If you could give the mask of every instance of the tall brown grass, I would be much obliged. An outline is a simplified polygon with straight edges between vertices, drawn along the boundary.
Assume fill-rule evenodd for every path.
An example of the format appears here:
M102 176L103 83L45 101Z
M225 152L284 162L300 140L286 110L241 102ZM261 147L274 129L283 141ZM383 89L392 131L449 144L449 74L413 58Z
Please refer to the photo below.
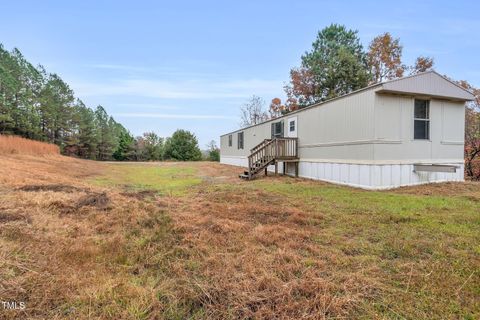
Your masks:
M136 172L111 164L64 157L36 157L19 155L14 157L0 157L0 301L26 302L26 310L3 310L0 303L0 319L316 319L459 319L479 319L478 290L480 263L476 250L480 234L475 220L480 200L480 185L476 182L426 185L374 193L312 181L282 177L269 177L247 182L238 182L238 168L209 162L152 164L129 164ZM183 195L137 188L130 176L147 176L144 172L175 175L175 180L161 179L165 187L173 188L190 180L181 173L189 170L207 178L199 185L187 185Z
M59 154L60 152L59 147L53 144L22 138L23 137L4 135L0 135L0 154L23 154L36 155Z

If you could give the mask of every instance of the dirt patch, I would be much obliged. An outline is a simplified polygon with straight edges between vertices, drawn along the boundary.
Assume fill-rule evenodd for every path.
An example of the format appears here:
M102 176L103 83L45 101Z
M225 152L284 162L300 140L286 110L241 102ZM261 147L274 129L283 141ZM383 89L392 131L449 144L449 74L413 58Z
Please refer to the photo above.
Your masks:
M227 182L240 183L243 181L238 178L238 174L243 173L244 169L239 167L219 164L214 162L202 162L198 164L199 169L203 174L201 177L203 181L207 182L213 182L218 183Z
M62 214L66 214L73 213L77 208L71 205L69 205L61 201L54 201L49 204L49 208L55 209L59 211Z
M103 193L95 194L89 194L79 199L77 203L76 204L77 208L80 208L86 206L94 207L98 209L105 209L109 207L110 200L106 193L104 191Z
M78 199L77 201L69 203L64 201L58 200L52 201L49 205L50 208L58 210L62 214L68 214L77 213L80 208L87 207L92 207L101 210L108 210L109 208L110 200L106 193L97 193L84 189L70 185L64 184L50 184L48 185L26 185L17 189L17 190L29 192L43 192L47 191L63 193L70 193L81 192L86 194Z
M94 208L98 210L102 210L106 211L111 209L110 203L110 199L105 192L101 193L91 193L81 197L78 201L73 204L69 204L61 201L54 201L50 203L49 207L58 210L62 214L71 214L78 213L81 208L86 207L90 207Z
M480 193L477 195L469 195L465 196L466 199L474 202L480 202Z
M0 224L5 223L16 221L25 221L23 222L31 223L31 221L30 217L23 215L15 213L1 212L0 213Z
M141 190L143 191L133 192L123 192L119 194L121 195L129 198L133 198L139 200L143 200L147 198L153 198L158 195L158 192L154 190Z
M423 195L442 196L468 196L472 198L480 198L480 182L468 181L464 182L457 182L435 183L428 184L424 185L403 187L387 191L385 192L389 192L405 194Z
M84 191L76 187L70 185L58 184L51 184L49 185L28 185L18 188L17 190L29 192L35 192L48 191L57 192L72 193L78 191Z

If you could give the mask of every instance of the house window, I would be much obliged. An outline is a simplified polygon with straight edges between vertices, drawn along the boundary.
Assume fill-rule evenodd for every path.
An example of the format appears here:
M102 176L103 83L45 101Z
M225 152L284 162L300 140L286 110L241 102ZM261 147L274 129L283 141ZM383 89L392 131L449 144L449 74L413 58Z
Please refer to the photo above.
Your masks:
M414 110L414 139L419 140L428 140L430 137L430 130L429 107L429 100L425 100L415 99Z
M295 130L295 120L293 120L289 122L289 130L290 132L294 132Z
M238 149L244 149L244 134L243 132L239 132L238 135Z
M228 146L231 147L232 147L233 136L230 134L228 137Z
M284 137L283 127L284 129L284 123L283 121L279 121L271 124L271 128L272 138Z

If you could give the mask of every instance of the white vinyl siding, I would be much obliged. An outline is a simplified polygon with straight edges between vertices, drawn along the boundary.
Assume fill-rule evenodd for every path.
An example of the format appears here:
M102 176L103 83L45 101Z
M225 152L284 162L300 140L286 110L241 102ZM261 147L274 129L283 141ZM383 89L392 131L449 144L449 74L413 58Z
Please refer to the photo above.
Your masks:
M272 124L284 120L284 136L290 136L290 119L297 116L295 127L298 134L299 154L301 160L381 161L385 160L412 161L463 160L464 112L464 101L428 96L429 91L437 92L429 87L433 82L444 82L456 89L462 90L439 76L435 79L419 75L426 83L422 87L422 96L406 93L400 94L384 91L381 84L340 98L325 102L320 105L296 111L279 118L270 120L263 123L226 134L221 137L221 156L246 157L250 154L249 150L264 140L272 138ZM429 99L429 140L414 140L414 111L415 99ZM237 149L237 132L244 132L244 149ZM228 134L233 134L233 148L228 147ZM411 81L411 77L401 81Z

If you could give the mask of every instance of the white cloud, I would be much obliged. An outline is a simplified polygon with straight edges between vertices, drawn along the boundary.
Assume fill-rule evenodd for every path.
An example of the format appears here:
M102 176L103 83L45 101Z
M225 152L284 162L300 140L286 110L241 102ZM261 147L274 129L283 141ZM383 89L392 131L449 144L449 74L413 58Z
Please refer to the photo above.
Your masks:
M149 70L143 67L139 67L127 65L109 64L91 64L86 66L96 69L106 69L110 70L129 71L144 71Z
M228 80L224 81L204 79L184 80L173 79L169 80L135 79L122 79L103 83L81 82L72 81L72 87L76 93L81 97L94 96L132 96L153 98L174 99L209 99L232 98L245 98L254 94L267 97L274 96L282 93L283 89L283 80L277 80L248 79L244 80Z
M206 120L219 119L230 120L237 119L237 117L224 116L218 115L209 115L187 114L176 114L154 113L114 113L113 116L119 118L123 117L130 118L152 118L173 119Z
M111 105L118 107L139 108L155 109L162 110L177 110L182 108L178 106L149 103L115 103Z
M110 71L117 72L122 72L126 75L135 75L146 74L158 76L178 77L191 78L204 78L208 77L212 78L219 77L219 73L207 72L197 72L181 70L177 68L163 65L149 66L149 67L124 64L95 63L93 64L86 64L85 67L93 69L97 69L106 72ZM198 68L200 66L204 68L210 67L216 64L207 61L199 60L182 60L170 64L175 65L180 65L186 68L186 66L194 66Z

